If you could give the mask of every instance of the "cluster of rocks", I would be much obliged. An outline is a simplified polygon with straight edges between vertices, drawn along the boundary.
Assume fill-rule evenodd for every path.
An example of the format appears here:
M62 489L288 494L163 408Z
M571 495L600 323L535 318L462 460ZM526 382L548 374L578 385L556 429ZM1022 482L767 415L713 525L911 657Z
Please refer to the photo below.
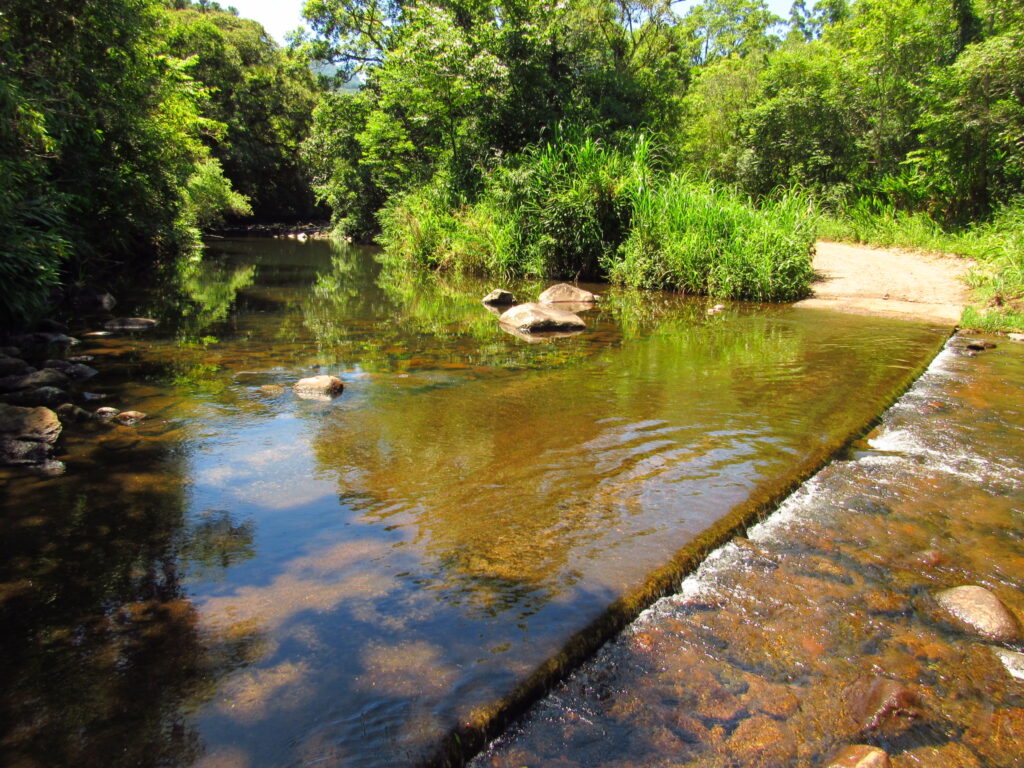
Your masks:
M80 343L62 323L48 319L38 322L34 331L8 336L8 346L0 347L0 465L21 466L53 472L63 470L63 465L53 459L55 447L64 426L89 422L131 425L143 420L146 415L134 410L123 411L107 406L90 411L78 404L98 400L101 396L82 391L81 385L99 373L90 364L94 358L88 355L68 355L71 348ZM68 297L68 303L77 312L88 315L105 314L104 331L92 333L106 335L118 332L137 332L150 330L158 324L154 319L133 317L111 317L109 313L117 303L110 294L89 289L78 289Z
M985 339L978 339L961 333L956 336L948 348L956 354L961 356L972 357L976 356L982 352L997 348L995 343Z
M499 316L499 323L505 330L519 337L541 338L578 333L586 328L586 323L575 313L591 309L600 298L596 294L566 283L560 283L550 287L541 293L536 302L518 303L511 292L497 288L482 299L485 306Z

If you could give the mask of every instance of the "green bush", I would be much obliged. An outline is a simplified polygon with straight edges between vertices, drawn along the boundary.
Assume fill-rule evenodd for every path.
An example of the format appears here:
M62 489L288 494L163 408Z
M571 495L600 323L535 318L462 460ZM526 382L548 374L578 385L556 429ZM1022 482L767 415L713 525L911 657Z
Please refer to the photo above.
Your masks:
M794 301L806 295L812 274L811 256L815 235L815 218L808 198L791 192L757 207L728 188L674 174L658 184L637 188L632 195L633 221L629 237L606 266L610 279L634 287L674 289L690 294L769 301Z

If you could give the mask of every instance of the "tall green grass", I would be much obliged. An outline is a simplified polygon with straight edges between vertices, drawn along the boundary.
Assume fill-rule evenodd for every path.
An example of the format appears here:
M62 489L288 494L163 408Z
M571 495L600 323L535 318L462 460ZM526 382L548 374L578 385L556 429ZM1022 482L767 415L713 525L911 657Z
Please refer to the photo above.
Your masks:
M757 207L731 190L663 171L661 154L647 136L634 136L618 147L583 137L536 146L485 175L483 189L473 204L453 203L443 179L390 202L381 213L385 260L392 264L503 275L571 279L607 279L634 287L666 288L710 296L762 300L792 300L806 294L811 276L810 256L814 237L814 217L807 199L792 193Z
M669 288L692 294L766 301L792 301L806 296L812 275L811 256L815 235L815 217L810 199L795 193L787 194L756 207L730 189L705 182L698 182L681 175L672 175L656 184L639 187L632 192L633 217L630 235L606 266L611 280L635 287Z

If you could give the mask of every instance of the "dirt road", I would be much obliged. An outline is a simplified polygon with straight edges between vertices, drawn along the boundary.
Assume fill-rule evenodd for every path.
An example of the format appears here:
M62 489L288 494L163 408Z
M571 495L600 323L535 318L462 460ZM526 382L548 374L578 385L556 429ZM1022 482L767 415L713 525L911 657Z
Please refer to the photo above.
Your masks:
M897 249L882 249L824 241L816 243L814 268L819 277L812 285L813 296L796 304L805 307L818 307L856 313L917 319L956 325L960 319L963 307L969 302L969 292L963 278L972 265L969 260L951 256L928 255Z

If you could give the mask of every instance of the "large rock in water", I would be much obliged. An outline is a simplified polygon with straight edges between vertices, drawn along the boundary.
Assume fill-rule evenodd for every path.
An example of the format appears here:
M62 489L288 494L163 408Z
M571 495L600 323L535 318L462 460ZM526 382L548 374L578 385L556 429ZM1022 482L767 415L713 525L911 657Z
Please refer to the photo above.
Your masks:
M46 368L19 376L10 376L0 379L0 392L11 392L46 387L66 388L70 382L68 377L63 373L54 369Z
M345 389L342 381L336 377L325 374L302 379L293 386L294 393L300 398L327 401L336 397Z
M963 629L995 642L1016 642L1022 638L1021 627L1015 616L1011 613L995 594L982 587L974 585L968 585L941 591L936 596L936 601L957 624Z
M60 422L55 413L47 408L24 408L0 404L0 464L21 465L44 464L49 459L53 444L58 438L61 432Z
M561 283L550 287L540 294L538 301L543 304L569 303L574 304L591 304L598 301L598 296L590 292L566 283Z
M509 291L502 289L495 289L482 299L482 303L487 305L502 306L510 306L516 304L514 295Z
M509 328L530 333L583 330L587 327L583 320L573 313L536 303L527 303L512 307L503 313L499 319L501 324Z

